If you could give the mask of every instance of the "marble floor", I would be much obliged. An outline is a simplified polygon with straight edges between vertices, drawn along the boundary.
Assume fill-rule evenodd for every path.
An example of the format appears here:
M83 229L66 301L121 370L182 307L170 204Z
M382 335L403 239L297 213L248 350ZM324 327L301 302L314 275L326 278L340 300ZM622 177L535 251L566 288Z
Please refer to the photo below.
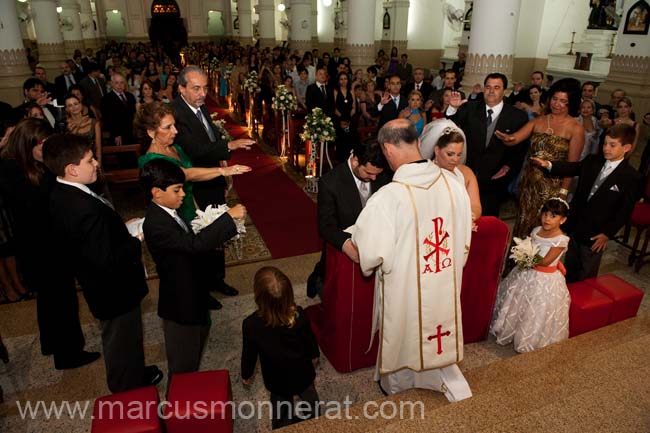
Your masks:
M338 374L323 356L318 367L316 385L322 399L349 408L350 419L322 419L305 422L287 429L300 432L333 431L358 432L364 431L545 432L650 432L650 323L650 296L645 296L638 317L566 341L533 353L518 355L508 346L495 345L493 339L465 346L465 359L460 365L473 390L474 398L451 405L441 394L415 390L387 398L382 396L372 379L373 369L366 369L347 374ZM9 365L0 364L0 383L5 393L5 404L0 405L0 431L8 433L39 432L90 432L93 398L107 394L104 366L102 360L76 370L54 371L52 358L40 355L35 318L35 301L0 306L0 328L11 357ZM241 319L255 309L250 286L252 275L261 265L274 265L284 270L294 283L297 302L304 307L315 302L305 297L305 281L319 254L308 255L229 267L227 281L241 290L240 296L222 299L225 309L211 313L213 322L201 369L229 369L235 402L249 401L255 404L268 398L259 373L253 387L243 387L238 379L241 342ZM166 369L161 323L155 312L157 297L157 280L151 280L150 293L143 302L146 361ZM650 288L650 266L645 266L638 275L625 265L627 250L612 242L603 261L602 272L613 272L647 292ZM415 419L369 419L364 414L364 404L369 401L377 405L403 401L421 402L424 411ZM78 402L78 411L72 419L68 413L48 418L42 410L34 417L20 415L27 401L49 405L53 402ZM80 296L82 321L88 350L101 350L99 329ZM270 429L268 414L262 413L261 419L235 419L235 432L264 432ZM164 391L164 380L158 387L161 395ZM83 417L79 414L85 407L88 411Z

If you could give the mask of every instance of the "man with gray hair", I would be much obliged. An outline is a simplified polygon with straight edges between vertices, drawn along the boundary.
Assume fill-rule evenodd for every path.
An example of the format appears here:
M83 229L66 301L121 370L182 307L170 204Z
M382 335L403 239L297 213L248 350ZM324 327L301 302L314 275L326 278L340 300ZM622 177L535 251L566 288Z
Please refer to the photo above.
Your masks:
M110 133L110 141L116 145L126 145L133 144L133 121L135 116L136 106L136 101L134 95L127 91L127 84L123 75L114 71L110 81L112 90L104 95L101 100L101 109L103 125L103 129Z
M222 161L230 160L230 152L239 149L249 149L255 142L249 138L226 141L211 121L210 114L204 104L208 93L208 77L204 70L196 66L186 66L178 76L179 95L171 102L175 115L177 133L175 140L189 157L194 167L219 167ZM222 175L211 180L193 182L193 188L194 196L199 207L202 211L209 205L219 205L225 203L226 182ZM216 289L229 296L237 295L238 291L227 284L223 280L225 273L225 258L222 250L215 253L214 263L210 263L208 269L214 270L217 277ZM213 309L221 308L220 303L215 299Z
M348 229L357 248L361 269L366 276L376 272L372 336L379 329L380 344L375 376L384 392L392 394L411 388L425 388L443 392L452 403L472 396L471 391L457 364L463 359L463 343L460 294L463 267L468 256L472 225L469 198L464 185L420 154L417 131L406 119L396 119L385 124L379 131L378 140L389 165L395 172L392 183L385 186L370 197L354 225Z

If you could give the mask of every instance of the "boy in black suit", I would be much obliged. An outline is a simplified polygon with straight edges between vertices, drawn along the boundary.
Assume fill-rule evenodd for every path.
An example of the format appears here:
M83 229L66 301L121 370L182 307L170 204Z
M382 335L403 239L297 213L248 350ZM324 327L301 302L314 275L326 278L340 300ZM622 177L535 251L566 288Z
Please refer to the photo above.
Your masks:
M146 195L151 201L145 216L143 232L160 278L158 314L163 320L163 328L170 380L172 374L197 371L210 326L208 310L209 282L204 280L205 270L197 269L204 261L200 257L220 246L238 233L233 218L244 219L247 212L242 205L237 205L195 235L176 212L185 196L183 186L185 175L178 165L163 159L154 159L143 166L140 172L140 180Z
M547 168L553 176L565 177L579 175L579 180L572 202L566 229L571 238L565 260L565 265L567 270L566 279L568 283L597 276L603 252L608 241L614 237L621 228L629 219L640 194L641 176L629 163L625 156L631 151L636 130L629 125L621 124L609 129L606 134L602 155L590 155L580 162L551 162L536 158L531 159L534 164Z
M102 341L109 390L114 393L145 386L157 384L162 378L162 372L155 366L144 367L143 336L140 303L148 291L141 259L141 241L130 235L123 221L110 202L91 191L88 186L96 181L98 164L94 157L87 139L73 134L54 134L44 143L43 150L44 163L57 177L57 183L50 196L50 208L54 235L62 253L69 261L75 276L83 290L84 296L94 317L101 321Z

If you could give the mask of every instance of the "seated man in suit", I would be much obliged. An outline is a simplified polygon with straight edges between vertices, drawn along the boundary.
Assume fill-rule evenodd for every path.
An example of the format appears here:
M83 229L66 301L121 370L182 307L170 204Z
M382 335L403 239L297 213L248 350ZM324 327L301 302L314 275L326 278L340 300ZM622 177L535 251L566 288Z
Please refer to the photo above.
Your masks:
M86 66L87 76L82 79L79 84L84 90L90 104L98 110L101 110L101 101L106 91L106 81L101 76L99 65L95 63L91 63Z
M70 87L78 83L79 79L73 72L68 61L61 64L62 74L56 77L55 78L56 97L57 101L61 102L63 98L68 92Z
M579 175L578 184L572 201L566 229L571 238L565 260L567 283L578 281L597 276L602 256L607 244L629 220L640 194L642 175L629 164L628 158L637 131L631 126L626 124L618 124L607 130L602 154L590 155L580 162L547 161L537 158L531 158L532 163L548 169L552 176L562 177Z
M59 120L59 112L51 105L52 99L52 95L44 91L44 84L40 79L32 77L24 81L23 88L23 92L25 99L22 104L14 108L12 121L17 122L24 117L25 110L25 106L30 103L37 103L43 109L43 113L46 119L52 128L55 128Z
M351 244L349 233L343 232L346 228L354 224L362 209L371 195L390 181L390 177L384 171L387 165L384 155L375 139L371 139L354 146L352 153L346 161L336 166L319 180L317 205L318 209L318 222L319 234L322 239L347 255L351 260L358 262L356 250ZM324 278L325 272L325 248L320 259L308 281L308 294L312 297L317 294Z
M185 176L180 167L170 161L160 158L149 161L140 170L140 181L147 197L151 202L146 212L143 232L160 278L159 291L158 314L163 320L163 331L168 362L168 384L173 374L198 371L210 324L208 305L208 285L205 280L206 274L201 268L202 262L196 258L210 252L237 234L237 228L233 219L245 219L246 211L242 205L236 205L197 234L193 233L177 213L185 195L183 188Z
M321 108L328 116L332 114L334 102L333 95L333 91L331 87L327 85L328 74L326 68L322 67L316 71L316 82L307 87L306 100L307 110L310 112L317 107Z
M145 367L142 320L140 303L148 292L141 256L141 240L130 235L125 224L110 202L90 190L89 186L96 181L98 164L94 156L87 138L72 134L55 134L47 139L43 146L43 159L45 164L57 177L56 184L50 196L50 209L54 235L63 255L69 262L93 316L100 321L102 343L109 391L115 393L157 384L162 378L162 372L155 366Z
M407 98L400 95L401 85L401 81L399 75L393 75L389 77L388 90L383 93L380 103L378 105L378 111L380 112L380 116L378 124L378 131L386 123L391 120L397 119L401 111L408 106Z
M126 80L120 73L114 72L111 78L111 85L112 91L104 95L101 101L101 110L104 126L104 130L109 132L111 142L118 146L123 144L127 145L133 143L133 123L136 107L136 103L135 98L132 93L126 91Z
M56 94L56 89L55 84L48 81L47 78L47 74L45 68L41 66L37 66L34 70L34 77L37 78L43 82L45 91L46 92L53 96Z

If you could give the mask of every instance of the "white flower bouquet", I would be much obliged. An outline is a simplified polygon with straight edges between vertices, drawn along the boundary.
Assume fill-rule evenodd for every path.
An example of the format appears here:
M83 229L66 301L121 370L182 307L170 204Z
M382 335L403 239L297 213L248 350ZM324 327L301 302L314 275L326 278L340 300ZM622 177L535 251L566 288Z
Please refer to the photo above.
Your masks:
M318 108L315 108L306 116L304 130L300 137L305 141L325 142L334 141L336 137L333 123L330 117L326 116L322 109Z
M274 110L287 111L292 111L297 109L297 101L293 93L288 90L285 85L278 85L275 95L272 100L272 107Z
M219 138L228 142L233 140L233 138L230 134L225 127L226 121L222 119L218 119L218 113L212 113L211 116L212 123L214 124L219 133Z
M538 265L543 258L539 255L539 246L534 244L530 236L529 238L521 239L514 236L514 241L516 245L511 248L511 253L509 257L513 259L518 266L523 269L531 269Z
M191 221L191 226L194 233L197 234L220 217L230 209L225 203L216 207L208 205L204 212L198 209L196 211L197 216ZM245 221L238 219L234 219L237 230L237 234L226 243L226 246L232 246L238 259L241 260L243 251L243 242L242 238L246 232Z
M258 76L256 71L251 71L246 77L246 78L243 84L243 88L250 93L255 93L259 88L258 80Z

